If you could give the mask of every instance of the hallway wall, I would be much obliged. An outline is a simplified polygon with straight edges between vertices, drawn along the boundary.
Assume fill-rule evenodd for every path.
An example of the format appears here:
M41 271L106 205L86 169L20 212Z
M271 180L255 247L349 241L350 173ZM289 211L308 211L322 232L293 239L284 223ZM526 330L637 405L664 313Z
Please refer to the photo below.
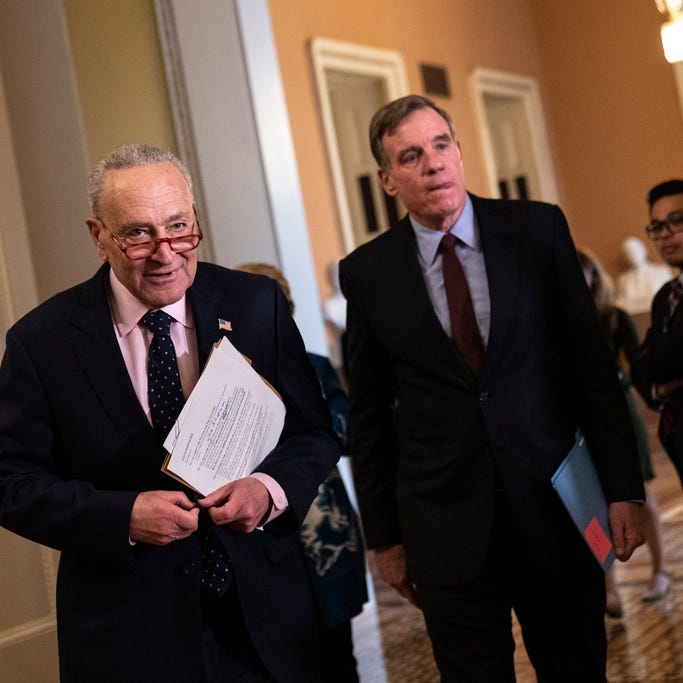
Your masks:
M653 0L603 0L598 6L591 0L574 0L567 2L532 1L546 84L546 103L556 135L556 167L564 180L564 200L569 209L576 241L591 246L603 259L612 273L621 265L617 254L624 236L635 235L645 239L643 229L648 220L645 198L650 188L661 181L683 176L683 114L678 103L673 67L664 60L659 31L662 20ZM651 260L658 260L651 247Z
M420 62L447 67L451 91L450 98L433 98L452 115L461 144L469 190L483 194L487 194L487 183L474 110L468 87L468 77L474 67L479 66L526 74L538 78L543 91L543 73L531 7L527 0L512 0L496 4L495 12L477 0L348 0L343 3L320 3L315 0L268 0L297 155L304 198L320 282L327 288L324 272L327 262L343 256L343 248L319 111L309 47L311 38L321 37L396 51L404 58L410 91L423 94L420 72Z
M315 0L268 0L291 120L314 253L322 284L324 264L343 253L308 47L312 37L322 37L399 51L404 58L411 92L423 93L419 70L420 62L448 67L452 95L448 98L433 98L452 113L462 143L468 186L474 192L487 193L483 161L467 80L474 67L484 67L534 76L539 82L561 203L569 219L577 243L592 247L613 274L620 266L618 251L625 236L640 235L647 219L643 196L652 185L671 176L683 176L683 132L672 67L664 59L659 38L660 16L651 0L604 0L599 7L589 0L558 3L541 0L514 0L493 4L470 0L348 0L342 3L320 3Z
M120 0L95 4L89 0L62 0L70 36L74 65L80 91L90 164L96 162L116 146L133 142L149 142L178 152L152 0Z
M476 66L535 76L540 86L561 204L567 214L577 242L594 248L613 274L619 266L618 247L626 236L639 233L646 221L644 194L650 186L662 179L682 174L683 129L671 66L664 61L659 40L660 16L651 0L603 0L598 10L589 0L550 4L542 0L516 0L490 5L471 0L349 0L327 4L311 0L268 0L291 124L313 254L321 297L329 295L326 266L344 254L308 48L311 37L319 36L399 51L405 61L410 90L422 93L419 62L446 66L453 95L437 100L453 114L462 141L469 189L486 194L486 176L467 79ZM132 0L93 4L84 0L62 0L68 26L89 161L123 141L146 139L175 149L176 145L155 20L153 0ZM39 284L41 298L54 286L48 281ZM34 252L37 273L42 273L41 257ZM90 273L93 261L86 259L83 266ZM81 279L74 270L68 281Z

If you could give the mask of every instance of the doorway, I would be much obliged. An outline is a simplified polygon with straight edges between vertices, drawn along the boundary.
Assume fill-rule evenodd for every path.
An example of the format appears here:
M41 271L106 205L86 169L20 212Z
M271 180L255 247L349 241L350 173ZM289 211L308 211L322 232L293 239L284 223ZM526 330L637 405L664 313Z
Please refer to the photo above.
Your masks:
M557 191L537 84L534 78L487 69L475 69L470 80L476 115L478 121L490 194L494 197L517 199L531 199L557 203Z
M376 171L377 165L370 152L368 140L368 124L374 112L383 104L407 93L406 77L402 58L398 53L316 37L310 44L328 153L345 249L349 252L396 223L398 211L395 201L383 193Z

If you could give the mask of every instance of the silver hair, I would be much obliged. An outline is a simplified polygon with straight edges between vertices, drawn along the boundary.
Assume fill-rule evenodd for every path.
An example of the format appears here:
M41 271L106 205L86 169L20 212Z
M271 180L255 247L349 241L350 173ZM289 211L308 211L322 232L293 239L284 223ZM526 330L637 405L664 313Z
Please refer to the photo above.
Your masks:
M90 172L88 179L88 193L91 211L93 216L98 216L102 191L107 175L111 170L132 168L166 162L171 162L181 173L187 182L191 196L193 192L193 185L191 176L185 164L171 151L158 147L146 144L129 144L115 149L97 163Z
M387 103L375 112L369 126L369 136L371 151L380 168L389 172L391 164L384 150L383 141L383 136L393 134L402 121L417 110L431 108L444 119L448 125L451 136L456 141L456 136L453 122L450 116L446 111L439 107L431 100L425 97L417 95L408 95Z

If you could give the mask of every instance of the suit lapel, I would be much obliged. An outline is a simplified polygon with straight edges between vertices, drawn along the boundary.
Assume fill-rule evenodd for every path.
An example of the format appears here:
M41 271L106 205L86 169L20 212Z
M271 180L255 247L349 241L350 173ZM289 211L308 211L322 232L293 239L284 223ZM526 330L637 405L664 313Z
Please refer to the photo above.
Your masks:
M224 290L212 283L211 279L200 263L192 287L188 290L196 328L200 371L202 370L215 343L225 336L234 344L233 333L220 328L219 318L231 324L235 322L237 314L237 308L229 297L224 296Z
M435 359L441 360L446 367L455 368L459 377L470 383L474 382L474 378L453 345L452 341L445 332L435 312L424 281L424 277L418 260L416 239L408 215L389 233L388 248L380 253L381 265L388 278L395 295L394 300L400 303L403 310L400 314L405 321L410 321L416 328L417 336L424 338L424 346Z
M662 319L661 327L662 331L666 333L671 329L674 323L681 315L681 310L683 302L683 298L679 301L673 310L671 310L671 301L674 279L666 283L664 286L666 288L664 294L661 298L661 321Z
M151 428L138 400L126 368L113 328L112 320L106 295L106 281L109 271L108 266L103 266L93 278L84 285L81 297L73 312L71 323L73 333L71 343L74 353L82 367L85 379L90 383L102 406L122 434L138 433L144 427Z
M105 288L110 268L103 266L93 278L84 285L81 297L72 315L72 348L82 367L86 379L92 386L102 406L122 434L134 434L145 428L152 429L137 398L114 332ZM193 309L197 338L200 372L203 367L214 344L224 333L219 330L218 317L230 320L231 311L225 306L218 312L221 296L217 287L212 288L200 265L194 283L188 292Z
M510 225L506 222L506 216L502 215L496 202L484 200L471 196L480 233L486 268L491 308L491 323L482 376L482 382L489 376L505 346L505 338L514 320L519 287L518 226Z

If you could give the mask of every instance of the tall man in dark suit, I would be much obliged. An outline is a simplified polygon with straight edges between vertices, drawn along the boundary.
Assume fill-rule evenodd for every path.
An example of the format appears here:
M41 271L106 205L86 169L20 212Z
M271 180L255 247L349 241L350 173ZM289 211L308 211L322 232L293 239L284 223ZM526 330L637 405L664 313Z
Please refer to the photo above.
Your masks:
M315 613L296 533L320 485L338 457L339 449L316 378L282 292L271 279L196 262L201 230L195 214L190 175L176 156L155 147L137 145L117 149L94 168L89 181L92 216L87 222L93 242L105 264L92 279L51 298L24 317L8 332L5 356L0 371L0 523L18 534L61 551L57 596L60 665L62 681L211 683L227 681L318 682ZM146 374L152 334L141 320L151 310L170 315L170 330L184 396L190 393L214 343L225 336L281 395L287 409L280 442L252 474L199 499L159 470L165 455L158 426L158 407ZM223 579L223 592L204 589L215 579L205 573L212 550Z
M449 115L424 97L408 96L381 107L370 123L370 139L384 191L401 199L409 213L396 228L362 246L340 263L341 284L348 301L347 319L351 454L364 529L381 575L405 597L422 607L442 681L502 682L514 680L511 608L520 620L527 650L541 681L603 681L605 677L604 577L551 487L550 477L571 447L578 427L585 433L607 497L616 555L624 561L642 541L636 501L644 499L635 447L625 403L581 273L565 219L557 207L541 203L481 199L466 192L461 155ZM450 286L454 265L464 270L465 284ZM449 299L461 294L461 312L451 318ZM448 245L447 232L456 236L458 246Z
M650 407L660 411L659 436L663 446L673 463L683 484L683 345L683 314L680 304L683 287L683 275L679 272L678 276L663 286L654 297L651 309L651 325L631 369L634 384ZM646 228L646 234L654 243L662 259L671 266L683 271L683 179L675 179L658 184L649 192L648 199L650 222Z

